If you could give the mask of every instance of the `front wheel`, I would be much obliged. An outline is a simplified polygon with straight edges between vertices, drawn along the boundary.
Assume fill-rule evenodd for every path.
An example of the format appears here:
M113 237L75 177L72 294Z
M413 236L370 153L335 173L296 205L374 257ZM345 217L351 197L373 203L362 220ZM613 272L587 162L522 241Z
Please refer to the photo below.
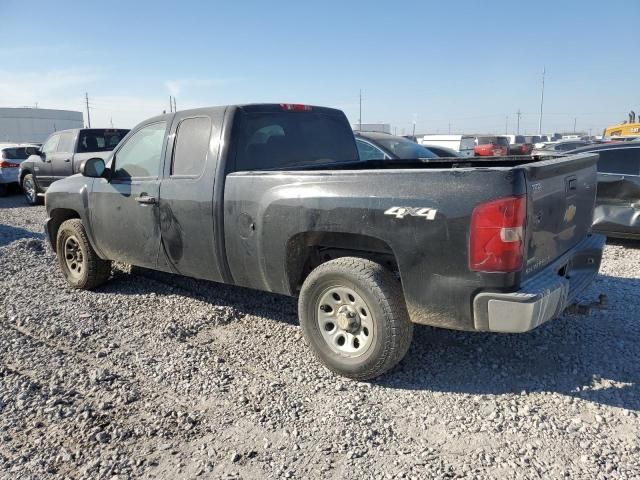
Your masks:
M37 194L39 193L37 185L34 178L32 174L28 174L23 177L22 183L22 189L28 204L32 206L38 205L42 204L42 198Z
M59 265L67 283L73 288L90 290L104 283L109 278L111 267L111 262L99 258L89 242L81 219L71 219L62 223L58 231L56 241L56 249Z
M381 375L396 365L405 355L411 343L413 328L408 316L400 283L392 273L381 265L369 260L353 257L342 257L323 264L312 271L303 284L299 299L299 316L304 335L317 358L331 370L339 375L360 380L367 380Z

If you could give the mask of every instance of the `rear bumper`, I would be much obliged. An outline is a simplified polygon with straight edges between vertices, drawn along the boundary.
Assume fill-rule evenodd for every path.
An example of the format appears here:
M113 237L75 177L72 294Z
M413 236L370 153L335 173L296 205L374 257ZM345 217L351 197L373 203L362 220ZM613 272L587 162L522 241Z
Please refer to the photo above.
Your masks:
M589 286L598 273L606 237L599 235L590 235L577 245L533 277L524 282L520 290L511 293L483 292L476 295L473 301L474 323L476 330L512 333L519 333L529 331L544 323L561 315L565 308L571 304L577 295Z
M19 168L0 168L0 184L19 183Z

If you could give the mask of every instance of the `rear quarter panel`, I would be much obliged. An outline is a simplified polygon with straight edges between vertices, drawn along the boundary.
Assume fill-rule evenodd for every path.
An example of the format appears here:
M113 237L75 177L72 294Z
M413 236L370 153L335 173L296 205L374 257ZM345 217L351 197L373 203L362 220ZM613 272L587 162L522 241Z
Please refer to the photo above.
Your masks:
M519 280L519 273L505 274L486 274L469 271L467 258L468 232L471 213L476 204L498 197L525 193L524 177L509 169L477 169L332 171L324 172L241 172L228 175L225 187L224 217L226 252L235 284L285 294L292 294L286 268L289 242L296 235L309 232L328 232L363 235L380 240L388 245L396 258L408 308L413 322L464 329L472 329L471 296L478 288L502 290L512 288ZM431 220L421 216L384 214L393 207L429 208L436 211Z

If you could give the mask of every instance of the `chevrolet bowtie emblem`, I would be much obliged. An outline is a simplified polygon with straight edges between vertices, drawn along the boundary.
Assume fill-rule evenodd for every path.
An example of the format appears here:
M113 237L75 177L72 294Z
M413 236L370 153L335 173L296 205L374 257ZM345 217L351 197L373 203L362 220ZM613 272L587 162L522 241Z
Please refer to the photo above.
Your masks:
M576 206L572 204L573 205L569 205L565 212L564 217L565 222L571 222L574 218L577 210Z

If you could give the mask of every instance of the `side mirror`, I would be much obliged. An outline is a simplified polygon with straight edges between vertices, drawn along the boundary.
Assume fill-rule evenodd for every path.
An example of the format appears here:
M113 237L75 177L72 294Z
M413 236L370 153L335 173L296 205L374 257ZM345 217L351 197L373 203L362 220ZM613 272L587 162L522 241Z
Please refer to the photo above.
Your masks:
M105 161L101 158L95 157L83 161L80 166L79 171L83 176L94 178L101 178L105 171Z
M33 146L27 146L26 148L25 146L25 151L27 154L28 155L42 155L42 153L39 147Z

